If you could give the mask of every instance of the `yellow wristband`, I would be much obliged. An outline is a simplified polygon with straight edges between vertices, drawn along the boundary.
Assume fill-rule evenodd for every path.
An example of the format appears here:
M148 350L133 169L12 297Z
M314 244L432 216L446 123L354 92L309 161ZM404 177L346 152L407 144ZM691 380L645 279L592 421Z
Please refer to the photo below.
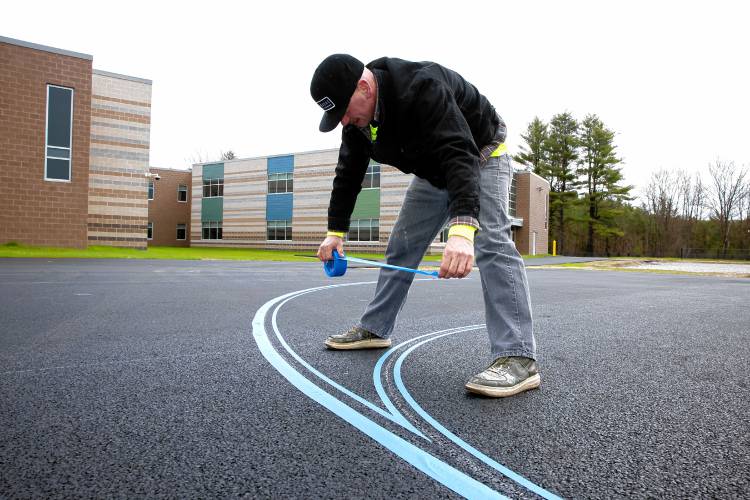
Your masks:
M327 236L335 236L343 239L345 235L345 233L344 232L332 231L327 231L326 237Z
M455 236L460 236L472 242L474 241L474 236L477 229L473 226L461 224L455 224L450 227L448 233L448 237Z
M490 154L491 157L498 157L505 153L507 153L507 147L505 143L501 143L497 148L497 149Z

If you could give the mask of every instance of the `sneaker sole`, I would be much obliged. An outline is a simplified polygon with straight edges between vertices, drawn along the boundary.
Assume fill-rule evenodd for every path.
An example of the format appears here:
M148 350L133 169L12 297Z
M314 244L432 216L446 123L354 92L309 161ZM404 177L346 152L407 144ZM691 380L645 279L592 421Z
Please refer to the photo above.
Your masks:
M528 378L522 382L514 386L502 388L500 387L493 387L475 384L468 382L465 386L468 391L473 393L491 397L507 397L512 396L521 392L539 387L541 380L539 374L537 374Z
M366 340L344 343L339 343L328 340L325 341L325 345L330 349L339 350L352 350L363 349L386 348L391 346L391 340L387 339L381 339L379 340Z

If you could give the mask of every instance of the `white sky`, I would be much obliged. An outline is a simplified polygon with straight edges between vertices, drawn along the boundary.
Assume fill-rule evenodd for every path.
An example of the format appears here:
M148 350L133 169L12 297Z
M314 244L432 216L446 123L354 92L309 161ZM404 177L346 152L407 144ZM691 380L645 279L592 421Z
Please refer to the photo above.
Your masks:
M744 1L474 1L371 1L173 2L149 1L107 2L14 0L4 4L0 18L0 35L93 55L94 68L153 80L151 138L151 166L186 169L198 155L209 161L230 148L243 158L339 147L340 129L325 135L317 131L321 111L309 96L309 80L317 64L330 53L347 52L365 62L381 56L435 61L458 71L490 99L509 125L508 145L514 153L521 142L520 135L535 115L548 122L554 114L570 110L578 120L594 112L614 131L627 183L643 188L655 169L705 170L717 158L743 165L750 164L748 117L750 113L750 9Z

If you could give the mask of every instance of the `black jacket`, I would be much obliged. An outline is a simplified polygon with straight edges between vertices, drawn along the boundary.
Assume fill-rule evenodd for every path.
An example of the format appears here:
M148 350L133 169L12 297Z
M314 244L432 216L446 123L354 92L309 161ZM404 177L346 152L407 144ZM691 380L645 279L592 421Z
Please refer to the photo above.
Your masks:
M378 107L380 112L376 142L372 143L368 132L351 125L344 127L328 213L328 230L347 231L354 206L370 159L393 166L406 173L412 173L427 180L436 187L449 190L450 216L472 216L478 219L479 207L479 149L491 142L501 121L492 105L476 88L455 72L432 62L412 62L394 58L380 58L366 65L374 73L378 83Z

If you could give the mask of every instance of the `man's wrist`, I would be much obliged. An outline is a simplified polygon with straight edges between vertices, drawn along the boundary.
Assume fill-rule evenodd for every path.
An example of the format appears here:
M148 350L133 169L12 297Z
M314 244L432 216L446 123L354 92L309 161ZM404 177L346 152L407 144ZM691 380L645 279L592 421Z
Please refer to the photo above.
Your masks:
M448 233L449 238L453 236L459 236L464 238L473 243L476 230L478 230L474 227L469 225L459 224L455 224L450 227Z
M329 230L326 234L327 237L333 236L338 237L342 239L344 238L345 234L344 232L337 231L333 231Z

